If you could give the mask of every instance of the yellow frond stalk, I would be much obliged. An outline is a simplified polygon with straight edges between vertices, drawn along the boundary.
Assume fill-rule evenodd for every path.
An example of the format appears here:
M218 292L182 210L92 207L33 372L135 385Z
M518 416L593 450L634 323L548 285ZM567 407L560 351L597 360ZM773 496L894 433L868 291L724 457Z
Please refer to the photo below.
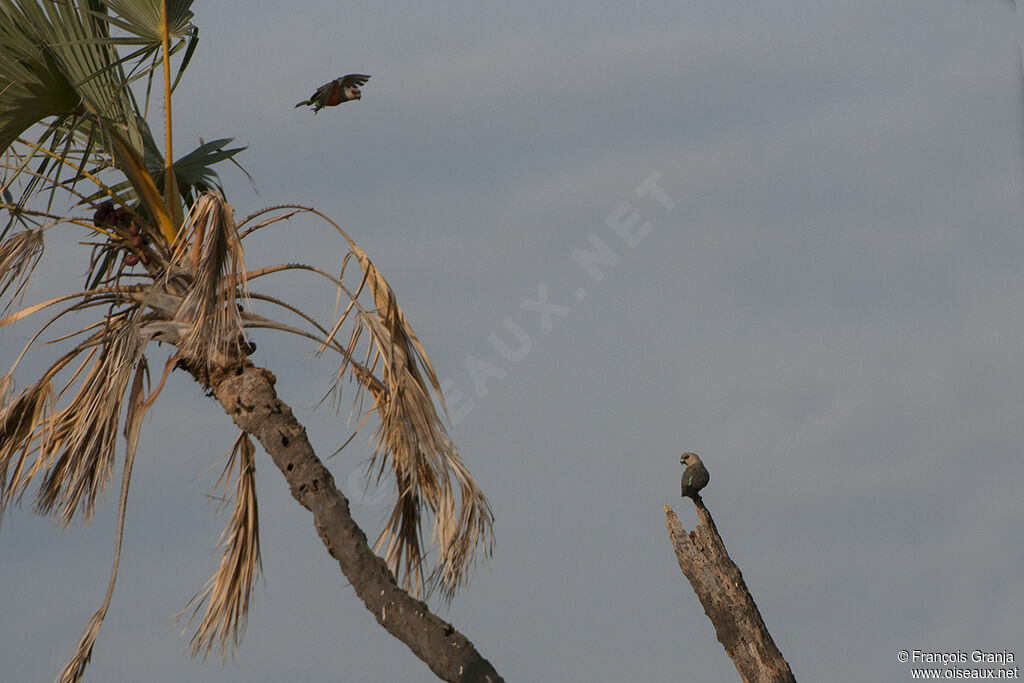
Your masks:
M167 208L172 220L175 225L182 225L182 212L175 172L173 167L172 116L170 62L170 31L168 23L168 9L166 1L160 4L162 9L161 26L161 40L164 82L165 108L165 162L164 173L165 179L164 188Z

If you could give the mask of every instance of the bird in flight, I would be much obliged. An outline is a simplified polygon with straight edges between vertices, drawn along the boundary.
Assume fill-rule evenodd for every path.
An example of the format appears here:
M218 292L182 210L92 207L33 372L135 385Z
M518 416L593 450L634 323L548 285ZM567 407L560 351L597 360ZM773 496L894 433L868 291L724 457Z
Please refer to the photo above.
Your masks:
M318 113L324 106L335 106L344 102L361 99L360 87L370 79L370 75L358 74L349 74L327 83L320 87L306 100L302 101L295 105L296 108L306 105L312 106L314 114Z
M708 484L709 480L709 473L698 456L694 453L683 453L680 459L681 464L685 467L681 483L681 496L695 499L699 498L698 492Z

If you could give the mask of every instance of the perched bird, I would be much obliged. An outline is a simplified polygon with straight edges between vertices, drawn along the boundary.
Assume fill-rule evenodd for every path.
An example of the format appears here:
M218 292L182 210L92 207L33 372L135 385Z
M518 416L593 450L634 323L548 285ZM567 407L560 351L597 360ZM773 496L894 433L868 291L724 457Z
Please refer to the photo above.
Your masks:
M306 105L313 106L314 115L325 106L335 106L344 102L361 99L360 87L370 79L370 75L356 74L350 74L338 78L320 87L312 94L310 98L295 105L296 108Z
M680 459L681 464L685 467L681 483L681 495L684 497L689 497L694 499L699 498L698 492L708 484L709 480L709 473L698 456L694 453L683 453Z

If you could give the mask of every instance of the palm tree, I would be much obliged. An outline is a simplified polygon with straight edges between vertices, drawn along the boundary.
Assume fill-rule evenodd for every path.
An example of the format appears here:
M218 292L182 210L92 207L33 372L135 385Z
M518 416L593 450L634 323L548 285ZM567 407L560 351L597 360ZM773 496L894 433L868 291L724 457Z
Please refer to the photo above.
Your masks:
M492 514L487 502L446 433L438 378L383 276L343 228L310 207L277 205L237 221L212 167L239 154L228 138L205 143L175 160L172 144L172 95L199 41L189 0L0 0L0 200L8 218L0 234L0 328L33 315L47 315L0 384L0 516L35 486L33 509L66 525L78 516L88 522L113 471L120 432L125 443L116 546L108 590L59 681L79 681L89 660L115 584L133 460L143 444L141 425L172 370L186 371L221 404L241 431L218 483L233 500L233 511L221 541L223 552L219 568L182 615L201 616L190 643L191 655L207 656L216 644L223 658L238 646L260 563L253 438L259 442L282 471L295 498L313 513L315 528L359 596L385 629L402 640L443 680L502 680L463 635L429 611L419 599L436 590L445 600L464 585L478 557L493 552ZM336 404L343 385L354 384L359 428L376 424L370 476L395 478L396 499L389 519L372 549L290 408L275 394L273 373L250 362L254 328L295 334L338 359L331 394ZM330 224L341 238L337 271L296 264L249 267L242 252L245 237L303 215ZM46 239L56 235L86 243L87 277L80 290L20 309L26 287L44 257ZM320 321L264 289L296 270L314 275L341 304L334 321ZM35 383L18 390L13 379L26 352L43 341L58 342L59 355ZM153 90L162 91L164 121L162 146L146 123ZM159 380L151 382L149 357L163 355ZM429 544L422 528L432 520Z

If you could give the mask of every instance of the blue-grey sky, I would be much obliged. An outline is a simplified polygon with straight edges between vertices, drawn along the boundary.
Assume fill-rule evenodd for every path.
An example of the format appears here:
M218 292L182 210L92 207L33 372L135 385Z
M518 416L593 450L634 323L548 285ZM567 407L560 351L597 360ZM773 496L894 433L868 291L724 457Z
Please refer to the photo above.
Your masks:
M442 615L464 632L508 681L731 681L737 674L674 559L661 505L671 504L688 528L696 521L690 503L678 500L679 453L698 451L712 473L705 500L778 645L800 681L909 680L897 651L1009 650L1024 659L1022 448L1024 413L1024 94L1015 7L1006 1L825 2L692 3L304 3L301 12L283 3L195 3L201 43L174 103L177 149L227 135L250 147L240 158L259 188L226 165L221 178L239 215L282 202L312 205L340 222L385 273L449 391L453 436L496 515L497 553ZM236 431L216 403L178 372L146 422L133 480L120 581L85 680L151 682L430 681L430 670L380 627L356 598L266 454L258 459L264 570L237 663L189 660L173 617L216 569L222 517L208 497ZM52 681L102 598L112 553L117 485L114 481L92 526L64 531L20 508L7 515L0 533L0 680ZM344 422L317 405L331 368L295 341L257 334L257 362L272 368L323 457L348 436ZM320 223L303 220L283 224L246 248L251 265L292 260L336 267L345 245ZM359 437L329 464L370 536L380 530L388 506L354 474L370 453ZM372 74L362 100L314 115L292 106L322 83L350 71ZM295 278L278 290L329 316L335 293ZM78 274L75 246L51 240L48 272ZM6 367L33 326L0 331L0 365ZM48 356L43 350L18 378L29 385ZM614 263L584 266L602 244ZM542 316L534 303L546 297L558 311Z

